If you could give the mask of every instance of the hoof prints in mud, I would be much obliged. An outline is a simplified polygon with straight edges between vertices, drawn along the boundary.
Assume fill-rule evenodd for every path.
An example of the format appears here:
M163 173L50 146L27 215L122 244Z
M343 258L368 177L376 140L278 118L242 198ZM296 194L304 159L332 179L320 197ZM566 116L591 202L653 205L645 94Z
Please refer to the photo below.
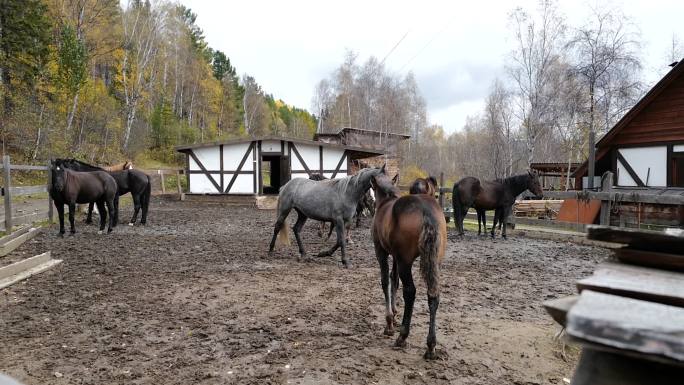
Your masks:
M607 254L605 250L565 243L519 238L513 231L506 242L468 234L463 238L450 235L442 273L442 298L438 313L438 347L443 353L442 359L429 362L423 360L428 319L425 286L416 273L417 297L412 332L405 349L392 349L394 338L383 336L384 310L379 274L367 225L351 233L355 243L348 248L354 269L341 269L338 255L298 262L295 244L266 256L275 213L244 207L207 206L199 203L154 201L147 226L118 226L111 235L96 235L97 227L80 224L76 237L56 238L52 228L14 252L34 255L48 249L64 263L52 271L0 292L1 370L29 384L106 383L168 384L217 383L401 383L472 384L505 383L560 383L571 374L574 362L563 362L553 338L556 329L541 307L541 301L573 293L575 279L588 275ZM303 231L303 240L310 256L329 246L316 235L317 226L310 220ZM130 209L123 209L121 219L131 215Z

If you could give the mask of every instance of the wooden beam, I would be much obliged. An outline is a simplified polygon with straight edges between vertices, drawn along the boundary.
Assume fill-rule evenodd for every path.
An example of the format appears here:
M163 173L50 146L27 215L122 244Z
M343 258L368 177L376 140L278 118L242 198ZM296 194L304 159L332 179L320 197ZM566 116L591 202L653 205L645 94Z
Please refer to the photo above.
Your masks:
M10 159L9 155L3 155L3 171L4 191L5 189L4 197L5 219L5 228L7 232L11 232L13 224L12 219L12 213L11 190L11 176Z
M543 305L549 315L561 326L565 327L567 321L566 316L574 304L578 301L579 297L578 295L572 295L574 296L565 297L547 301L544 302Z
M684 362L684 339L681 331L684 324L684 309L677 307L653 303L585 290L578 301L569 311L567 317L567 331L570 336L598 344L623 350L642 353Z
M587 226L587 238L593 240L623 244L629 245L630 248L640 250L679 254L684 254L684 235L678 235L661 231L655 231L590 225L592 226Z
M626 248L615 249L615 255L622 263L644 266L657 268L667 270L680 271L684 271L684 255L650 251L643 251Z
M62 262L61 260L55 260L51 258L51 253L49 250L48 252L29 258L23 260L4 267L0 268L0 290L15 283L53 267Z
M578 291L588 290L658 303L680 307L684 307L684 274L642 267L616 264L605 264L595 271L593 275L577 282Z
M311 177L312 173L308 166L301 156L297 149L294 145L293 142L289 142L289 143L291 150L295 155L304 168L307 174Z
M630 176L639 187L645 187L645 185L638 175L627 161L622 155L619 150L617 152L616 150L617 158L618 162L623 166Z
M242 169L242 168L253 148L253 141L248 147L246 152L240 162L236 171L233 175L224 193L229 193L239 173Z
M572 385L678 385L681 381L681 367L671 365L671 362L666 363L649 360L649 356L641 356L627 355L623 352L615 350L608 350L603 347L584 346L572 380Z
M193 151L189 151L188 154L204 173L205 175L213 185L219 193L222 192L222 191L219 184L214 180L212 176L207 170L205 167L199 160L196 156ZM189 168L188 171L190 171Z
M331 177L331 179L334 179L339 172L343 163L343 162L347 156L347 151L345 150L342 155Z
M24 228L9 235L0 239L0 257L6 256L8 254L13 251L27 241L31 239L41 232L39 228L24 227Z

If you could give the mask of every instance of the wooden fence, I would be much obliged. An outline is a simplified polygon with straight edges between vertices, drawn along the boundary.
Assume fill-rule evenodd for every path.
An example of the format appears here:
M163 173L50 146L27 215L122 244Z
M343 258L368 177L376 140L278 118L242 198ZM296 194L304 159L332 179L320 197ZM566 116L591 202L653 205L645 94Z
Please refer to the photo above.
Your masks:
M611 213L615 204L626 203L636 203L640 209L640 204L647 204L675 206L684 206L684 195L672 194L655 194L646 192L640 193L633 191L626 192L618 188L613 187L614 173L608 172L602 179L603 181L599 191L544 191L544 198L560 200L570 199L587 200L601 200L601 208L599 220L601 225L611 225ZM543 219L515 217L514 221L520 224L536 226L549 227L566 230L584 231L586 227L584 224ZM447 202L447 194L451 194L452 187L444 186L444 177L443 172L440 176L440 185L438 189L440 206L444 209L447 220L453 215L450 202ZM403 191L408 191L409 186L398 186ZM619 226L623 228L626 224L620 221ZM488 217L489 222L493 219Z
M50 175L48 165L43 166L33 165L17 165L11 164L9 155L5 155L2 159L2 177L3 185L2 192L4 199L4 213L5 211L4 225L5 231L11 232L12 226L29 223L40 220L49 219L51 223L53 219L53 206L52 201L48 194L48 205L47 210L14 217L12 207L12 196L22 196L43 193L48 191L47 187L50 183ZM24 171L43 171L47 173L47 183L44 185L28 186L12 186L11 170Z

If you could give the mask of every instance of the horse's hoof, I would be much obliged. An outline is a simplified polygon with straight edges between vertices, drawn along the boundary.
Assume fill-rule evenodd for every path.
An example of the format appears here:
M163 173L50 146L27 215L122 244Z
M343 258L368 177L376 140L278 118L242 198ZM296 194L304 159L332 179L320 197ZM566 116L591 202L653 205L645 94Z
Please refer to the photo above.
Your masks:
M56 235L59 236L57 237L64 238L64 233L60 232Z
M110 228L110 229L107 230L107 234L111 233L111 232L114 230Z
M400 335L395 342L394 347L398 348L402 348L406 347L406 338Z
M345 268L347 269L351 269L353 267L351 263L352 262L344 261L342 263Z
M71 231L69 234L69 236L74 236L75 235L75 231Z
M424 353L423 358L426 360L434 360L438 358L438 356L434 350L428 350Z
M100 229L98 232L99 235L102 235L103 233L102 229L101 231Z
M330 254L326 252L321 252L317 254L317 257L320 258L326 257L330 256Z
M394 335L394 330L393 328L385 327L383 334L387 336L391 336Z

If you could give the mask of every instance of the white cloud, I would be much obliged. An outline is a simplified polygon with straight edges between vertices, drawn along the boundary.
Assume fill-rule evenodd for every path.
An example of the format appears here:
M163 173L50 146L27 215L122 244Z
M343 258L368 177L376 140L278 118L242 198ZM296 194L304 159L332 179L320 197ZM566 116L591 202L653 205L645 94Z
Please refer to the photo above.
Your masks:
M492 79L504 76L504 59L512 48L508 26L508 14L517 5L530 10L537 6L536 0L463 2L451 1L375 1L348 0L344 2L314 1L248 1L238 2L199 0L180 1L198 14L197 22L204 31L210 46L225 52L239 72L253 75L266 91L286 102L309 109L315 84L328 75L341 63L346 49L351 49L358 53L361 63L371 55L382 59L408 30L406 37L385 62L389 70L402 73L412 70L427 101L431 121L444 126L447 131L459 130L465 122L465 116L480 112ZM656 3L645 1L627 1L614 3L640 27L644 44L645 78L650 82L657 80L666 70L664 54L673 32L684 38L684 28L680 20L684 10L684 1L663 0ZM588 2L564 1L559 4L573 26L583 23L590 11Z

